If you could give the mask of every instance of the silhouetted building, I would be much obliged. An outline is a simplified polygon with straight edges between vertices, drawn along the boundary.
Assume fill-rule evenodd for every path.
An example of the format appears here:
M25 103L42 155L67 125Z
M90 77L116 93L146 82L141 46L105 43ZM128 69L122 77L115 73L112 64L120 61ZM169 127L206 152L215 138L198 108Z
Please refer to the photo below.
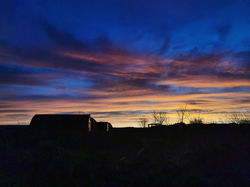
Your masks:
M87 131L91 132L95 125L96 125L96 121L88 114L87 115L77 114L79 115L73 114L36 114L32 119L30 123L30 126L34 128L36 127L39 128L68 128L66 129L76 128L83 129Z
M96 122L95 119L90 116L90 114L36 114L32 119L30 123L31 128L39 128L54 129L52 128L59 129L82 129L86 131L93 132L108 132L111 130L112 126L109 122Z
M95 126L94 127L96 131L101 131L104 132L102 131L110 132L112 128L112 125L108 122L97 122Z

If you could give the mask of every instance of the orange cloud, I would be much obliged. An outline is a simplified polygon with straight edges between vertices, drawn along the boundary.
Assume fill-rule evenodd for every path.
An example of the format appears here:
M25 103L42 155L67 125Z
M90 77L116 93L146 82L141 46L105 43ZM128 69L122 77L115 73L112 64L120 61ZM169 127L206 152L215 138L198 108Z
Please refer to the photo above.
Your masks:
M181 77L183 78L173 79L161 80L157 82L157 84L162 85L176 85L184 87L192 87L196 88L211 87L223 88L242 87L246 86L249 87L250 85L250 80L246 79L238 78L228 78L220 76L214 75L185 75Z

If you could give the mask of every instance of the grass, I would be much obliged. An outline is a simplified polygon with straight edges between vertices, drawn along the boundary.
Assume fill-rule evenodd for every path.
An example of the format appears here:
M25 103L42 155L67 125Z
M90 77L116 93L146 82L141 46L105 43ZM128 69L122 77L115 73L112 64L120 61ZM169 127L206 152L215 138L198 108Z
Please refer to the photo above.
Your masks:
M52 131L46 131L39 129L31 129L27 127L6 127L0 128L0 186L96 186L249 186L250 182L250 138L249 134L250 130L250 126L246 125L242 126L232 125L204 125L200 126L178 126L162 127L147 129L127 128L115 129L110 133L86 133L82 132L77 129L69 131L65 130Z

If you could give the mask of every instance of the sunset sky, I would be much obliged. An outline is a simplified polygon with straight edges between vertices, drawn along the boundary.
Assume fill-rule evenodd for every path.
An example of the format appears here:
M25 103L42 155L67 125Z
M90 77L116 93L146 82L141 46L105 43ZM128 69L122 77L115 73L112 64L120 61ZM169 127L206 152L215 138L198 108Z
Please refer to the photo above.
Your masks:
M138 125L137 118L142 117L148 117L151 123L150 116L153 110L168 112L171 123L176 121L176 109L187 104L188 110L199 110L206 122L223 120L227 113L238 111L250 111L250 0L211 0L207 1L195 0L87 0L0 0L0 124L28 124L33 115L37 113L90 113L96 120L110 121L115 127L130 126Z

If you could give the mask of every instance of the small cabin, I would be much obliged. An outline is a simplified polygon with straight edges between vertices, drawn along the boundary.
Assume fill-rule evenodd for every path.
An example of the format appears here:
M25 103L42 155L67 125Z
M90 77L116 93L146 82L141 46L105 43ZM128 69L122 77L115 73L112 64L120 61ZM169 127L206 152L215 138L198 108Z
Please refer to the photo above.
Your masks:
M95 126L95 131L102 132L106 132L104 131L109 132L110 132L112 128L112 125L108 122L97 122Z
M47 129L79 129L90 132L108 132L112 129L112 125L108 122L96 122L95 119L90 116L90 114L35 114L30 123L30 127L34 128Z
M75 115L77 114L36 114L32 119L30 123L30 127L35 128L56 128L71 129L76 128L83 129L87 131L91 132L93 128L96 124L96 121L88 114L85 115L81 114Z

